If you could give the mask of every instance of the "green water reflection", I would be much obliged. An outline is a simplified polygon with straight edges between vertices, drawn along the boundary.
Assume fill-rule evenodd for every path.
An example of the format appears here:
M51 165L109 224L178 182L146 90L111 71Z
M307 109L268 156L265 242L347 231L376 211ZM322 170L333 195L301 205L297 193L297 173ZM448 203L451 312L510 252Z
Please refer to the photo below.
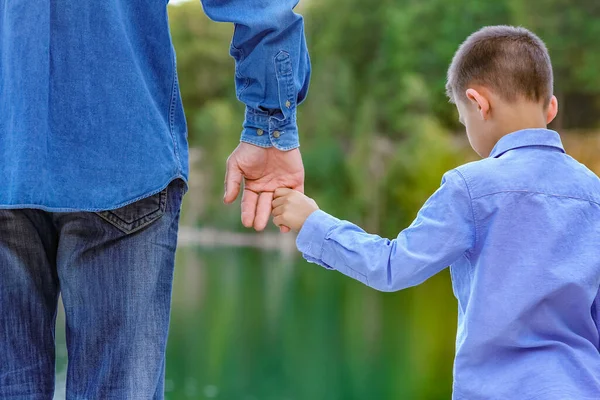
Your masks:
M451 364L454 346L456 312L448 276L441 274L420 287L393 294L379 293L340 275L307 263L296 257L288 259L276 252L265 252L252 249L215 249L183 248L178 250L166 376L166 399L298 400L405 399L449 399L451 389ZM64 398L64 375L66 360L62 312L57 329L57 399Z

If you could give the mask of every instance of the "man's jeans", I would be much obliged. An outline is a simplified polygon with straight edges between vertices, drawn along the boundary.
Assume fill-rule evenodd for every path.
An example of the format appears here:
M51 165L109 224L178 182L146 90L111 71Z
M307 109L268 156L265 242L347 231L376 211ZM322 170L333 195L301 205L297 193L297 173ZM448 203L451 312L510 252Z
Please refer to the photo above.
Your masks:
M184 181L177 179L161 192L116 210L99 212L51 213L36 209L0 210L0 399L48 400L53 398L55 366L54 336L58 296L62 294L66 317L66 334L68 354L67 399L162 399L165 368L165 357L180 208L185 191Z

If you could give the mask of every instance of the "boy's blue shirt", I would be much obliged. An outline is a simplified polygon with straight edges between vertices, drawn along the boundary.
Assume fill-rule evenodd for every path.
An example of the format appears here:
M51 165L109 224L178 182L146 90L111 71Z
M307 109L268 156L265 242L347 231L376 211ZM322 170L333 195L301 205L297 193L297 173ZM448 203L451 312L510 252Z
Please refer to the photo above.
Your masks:
M411 225L392 240L369 234L350 222L340 220L320 210L310 215L297 237L297 246L307 260L338 271L380 291L395 291L419 284L450 265L454 293L458 300L458 319L453 398L462 400L519 399L569 400L600 399L600 181L596 175L565 153L558 133L545 129L526 129L506 135L497 144L488 158L461 166L445 174L441 186L426 202Z
M0 208L38 208L50 211L96 211L117 208L160 191L174 178L188 179L188 131L179 89L175 54L169 30L166 0L49 1L45 0L0 0ZM310 73L310 62L306 46L303 18L292 11L299 0L203 0L204 11L213 20L233 23L235 27L230 53L235 59L235 80L238 98L247 105L241 140L262 147L274 147L285 151L299 146L295 108L307 95Z

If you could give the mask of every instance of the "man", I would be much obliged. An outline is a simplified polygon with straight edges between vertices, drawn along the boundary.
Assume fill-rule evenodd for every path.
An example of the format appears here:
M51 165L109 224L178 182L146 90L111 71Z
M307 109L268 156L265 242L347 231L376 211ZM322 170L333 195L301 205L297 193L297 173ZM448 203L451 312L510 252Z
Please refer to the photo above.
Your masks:
M65 307L69 361L67 377L67 399L162 399L173 268L181 202L187 190L188 168L187 128L179 91L175 55L168 28L167 1L125 0L87 1L10 0L0 2L0 351L0 399L52 399L54 387L54 328L59 292ZM227 161L225 203L236 200L243 180L242 219L244 226L264 230L269 218L273 191L280 186L302 190L304 177L296 123L296 107L307 96L310 68L301 16L292 12L297 0L203 0L205 11L212 19L236 24L230 51L236 62L237 97L247 105L241 141Z

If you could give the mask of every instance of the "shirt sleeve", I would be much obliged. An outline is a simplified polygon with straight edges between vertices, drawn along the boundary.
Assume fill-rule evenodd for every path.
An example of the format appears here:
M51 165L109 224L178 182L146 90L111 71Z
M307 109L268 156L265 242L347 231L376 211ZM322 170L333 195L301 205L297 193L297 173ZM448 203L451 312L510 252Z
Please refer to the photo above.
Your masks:
M320 210L311 214L303 226L297 238L297 246L307 260L329 269L334 269L367 285L381 291L396 291L419 284L456 261L466 252L475 246L476 234L471 200L465 180L458 171L454 170L444 174L441 186L426 202L411 225L400 233L396 239L390 240L366 232L352 223L340 220Z
M598 332L599 337L600 339L600 288L597 293L596 297L592 306L592 317ZM598 349L600 352L600 340L598 341L597 342Z
M216 21L233 23L235 28L229 52L236 62L235 80L237 98L247 105L241 140L261 147L275 147L282 151L299 147L298 130L296 120L296 107L307 97L311 69L304 31L304 22L302 16L293 11L299 0L202 0L204 10L208 17Z

